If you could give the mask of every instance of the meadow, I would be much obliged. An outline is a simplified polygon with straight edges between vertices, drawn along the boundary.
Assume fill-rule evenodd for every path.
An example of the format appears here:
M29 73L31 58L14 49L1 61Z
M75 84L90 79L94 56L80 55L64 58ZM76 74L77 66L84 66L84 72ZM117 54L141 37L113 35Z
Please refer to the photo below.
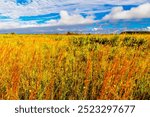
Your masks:
M0 99L3 100L50 100L127 100L150 100L150 35L146 34L136 34L96 35L52 35L40 34L36 35L6 34L1 34L0 37Z

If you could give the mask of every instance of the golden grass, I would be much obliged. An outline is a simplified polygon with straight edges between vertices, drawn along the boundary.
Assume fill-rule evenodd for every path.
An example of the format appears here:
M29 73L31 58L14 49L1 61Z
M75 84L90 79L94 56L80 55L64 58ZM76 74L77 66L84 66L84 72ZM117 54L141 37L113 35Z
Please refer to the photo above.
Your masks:
M15 99L24 99L28 100L39 99L39 100L44 99L48 100L59 99L102 99L150 99L150 60L150 35L139 35L141 34L127 35L124 34L120 35L43 35L16 35L7 34L3 35L0 35L0 99L4 99L8 100Z

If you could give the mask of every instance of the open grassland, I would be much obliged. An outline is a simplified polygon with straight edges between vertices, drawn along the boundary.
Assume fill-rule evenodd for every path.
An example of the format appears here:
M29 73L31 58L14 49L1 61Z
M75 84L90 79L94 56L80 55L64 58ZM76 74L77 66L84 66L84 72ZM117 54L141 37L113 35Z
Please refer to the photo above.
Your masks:
M57 99L95 99L150 99L150 35L145 34L145 35L136 34L132 35L123 34L121 35L15 35L7 34L5 35L0 35L0 99L8 99L6 100L15 99L46 99L50 100Z

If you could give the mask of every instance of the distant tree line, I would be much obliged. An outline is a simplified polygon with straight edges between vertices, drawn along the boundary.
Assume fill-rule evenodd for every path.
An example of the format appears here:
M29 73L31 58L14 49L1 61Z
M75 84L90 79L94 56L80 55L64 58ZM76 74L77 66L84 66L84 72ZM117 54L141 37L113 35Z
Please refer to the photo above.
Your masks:
M150 31L124 31L122 32L120 33L122 34L150 34Z

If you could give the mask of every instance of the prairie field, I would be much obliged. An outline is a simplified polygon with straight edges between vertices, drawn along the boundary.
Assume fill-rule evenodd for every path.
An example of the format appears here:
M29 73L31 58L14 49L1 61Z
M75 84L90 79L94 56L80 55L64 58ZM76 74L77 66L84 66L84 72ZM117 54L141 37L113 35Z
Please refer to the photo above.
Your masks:
M28 35L22 34L1 34L0 37L0 99L3 100L68 100L135 100L150 100L150 35L146 34L142 34L100 35L52 35L40 34L36 35L32 34Z

